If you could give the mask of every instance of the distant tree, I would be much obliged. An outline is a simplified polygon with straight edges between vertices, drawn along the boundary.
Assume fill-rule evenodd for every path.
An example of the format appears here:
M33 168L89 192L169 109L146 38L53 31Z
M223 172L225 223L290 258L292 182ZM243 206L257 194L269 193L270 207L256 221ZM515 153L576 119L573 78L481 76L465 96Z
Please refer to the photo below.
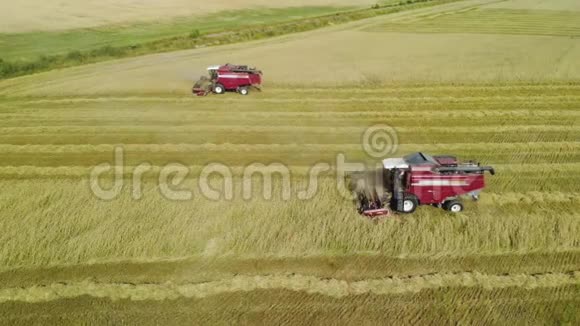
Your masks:
M193 30L189 35L189 37L195 39L200 37L201 35L200 31L196 29L197 30Z

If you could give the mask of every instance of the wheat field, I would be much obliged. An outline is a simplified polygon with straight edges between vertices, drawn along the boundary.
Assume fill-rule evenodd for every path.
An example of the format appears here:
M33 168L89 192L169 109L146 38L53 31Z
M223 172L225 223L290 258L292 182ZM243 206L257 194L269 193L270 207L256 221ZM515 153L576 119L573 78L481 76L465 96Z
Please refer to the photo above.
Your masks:
M477 302L474 309L488 309L482 295L512 303L502 308L512 319L526 305L539 320L576 321L577 297L580 237L578 181L580 177L579 124L580 87L572 84L494 86L478 85L453 86L443 85L367 88L347 93L340 89L302 89L274 88L241 100L238 94L200 98L160 96L37 98L4 98L1 104L0 151L2 157L0 207L3 213L0 255L5 285L0 292L6 322L27 323L17 311L53 309L38 319L52 324L57 319L73 322L77 313L94 322L114 322L120 317L139 321L138 310L157 312L143 323L162 322L160 310L168 302L187 310L213 306L219 297L230 302L267 295L281 304L281 309L265 304L254 315L273 322L292 323L277 310L293 309L295 302L339 302L343 309L311 306L297 320L308 322L309 312L319 311L321 323L332 319L328 314L348 314L350 300L369 308L367 300L412 300L423 307L433 298L424 295L444 296L444 304L419 313L415 304L394 320L411 322L416 314L433 321L439 308L448 310L448 321L493 320L472 310L450 309L470 297ZM331 163L340 152L352 161L369 161L359 142L362 131L374 122L395 125L401 141L396 155L421 150L436 154L452 153L466 159L473 158L495 166L498 175L488 178L488 187L478 203L467 203L465 213L454 217L436 208L422 207L414 215L375 224L357 215L353 203L339 196L332 172L322 178L314 200L281 199L280 182L275 182L273 200L262 200L259 188L253 201L240 198L240 182L235 183L236 194L231 201L205 199L197 190L198 176L204 164L217 161L231 166L238 177L245 165L255 162L282 162L293 171L293 190L304 189L309 166L320 161ZM129 182L116 200L101 201L92 194L86 178L92 166L112 160L116 144L124 144L127 183L135 166L148 161L154 168L144 175L143 199L134 200ZM193 199L174 202L160 195L157 180L160 166L175 161L190 167L190 177L180 187L194 191ZM197 320L250 318L247 307L186 315ZM110 312L98 317L88 308L96 303ZM353 323L369 316L356 314L346 318ZM545 298L530 305L529 295ZM62 308L70 300L76 304L73 310ZM399 260L380 264L384 256Z
M199 99L165 98L67 99L14 99L3 103L0 137L3 162L0 173L5 179L3 210L9 217L3 219L3 241L12 244L0 255L5 266L67 264L147 257L183 257L200 255L301 256L364 252L418 256L522 252L575 249L580 242L580 225L577 218L580 140L579 86L521 86L503 87L481 86L378 89L346 94L340 90L297 90L275 89L240 100L237 94ZM197 192L191 201L169 202L156 191L159 168L175 161L191 168L186 188L195 190L201 168L214 161L234 167L234 175L254 162L287 164L294 174L295 189L303 189L308 168L319 161L335 165L337 155L343 153L350 161L370 161L358 142L366 127L380 122L395 126L400 140L398 155L420 150L436 154L450 153L496 166L499 175L489 178L489 189L479 205L471 205L463 217L451 217L436 209L425 208L401 223L394 221L376 226L357 216L352 203L339 197L332 172L323 176L316 200L303 202L295 198L285 202L275 190L274 202L257 200L250 205L237 196L230 202L211 202ZM115 145L122 143L125 153L125 177L129 178L134 167L146 161L156 167L144 176L147 182L144 199L134 202L128 185L118 199L106 203L94 198L85 179L93 166L112 161ZM24 217L27 227L16 227ZM236 112L231 111L231 104L236 102ZM67 228L50 228L53 223Z
M530 324L579 324L580 318L580 83L577 5L572 1L505 1L469 0L261 41L145 56L77 67L0 81L0 323L7 324L236 324ZM466 211L455 216L435 207L422 206L413 214L374 222L360 216L352 200L343 197L338 188L337 159L342 154L348 162L378 163L364 151L360 141L367 127L379 124L389 125L397 132L398 146L393 158L420 150L433 154L452 154L493 166L498 174L486 177L487 186L478 202L465 201ZM197 98L188 94L193 81L207 65L225 62L254 64L264 70L265 90L244 97L234 93ZM283 179L274 176L272 199L263 199L263 180L258 178L250 200L244 198L242 177L246 167L255 163L283 163L291 173L289 200L284 198ZM89 176L95 166L115 162L114 152L123 148L122 187L117 197L101 200L92 191ZM210 162L230 166L233 179L232 198L204 198L200 184L202 171ZM311 166L326 162L331 168L320 175L314 197L305 201L297 195L308 186ZM160 181L164 165L177 163L187 169L186 179L178 185ZM192 198L167 199L163 187L191 191ZM142 174L139 190L132 185L136 169L146 163L152 167ZM101 177L104 187L115 182L110 172ZM211 185L222 191L220 178L211 178Z
M42 32L102 26L166 20L179 17L198 16L226 11L234 11L244 9L294 7L313 6L368 6L376 1L364 0L349 1L341 0L317 0L313 1L295 0L276 1L256 0L244 0L228 1L224 0L198 1L173 0L167 1L153 0L141 1L125 0L119 1L85 0L81 1L65 0L50 0L46 1L32 0L25 0L16 2L7 1L0 3L0 10L2 17L0 24L0 33Z

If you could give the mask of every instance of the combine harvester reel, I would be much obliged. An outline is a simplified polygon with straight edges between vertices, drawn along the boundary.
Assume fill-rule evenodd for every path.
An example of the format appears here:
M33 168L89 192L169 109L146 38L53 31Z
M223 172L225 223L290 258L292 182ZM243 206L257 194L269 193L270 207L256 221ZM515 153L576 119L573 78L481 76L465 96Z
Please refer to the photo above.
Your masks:
M212 84L209 78L205 76L201 76L199 80L195 83L192 89L192 93L198 96L205 96L211 93L212 89Z
M223 94L228 91L234 91L244 96L249 94L251 89L261 90L262 78L262 73L260 70L244 65L235 65L228 64L221 66L212 66L208 67L209 77L203 76L195 83L192 89L192 93L198 96L205 96L212 93L217 94Z
M376 171L355 173L350 175L350 187L355 195L355 202L358 212L372 220L377 221L381 220L392 215L389 205L384 205L389 202L391 196L385 187L388 181L387 170L378 170Z
M362 173L351 175L351 188L356 194L358 209L359 213L374 220L391 216L393 211L398 213L407 214L413 213L419 205L429 205L442 208L452 213L460 213L464 208L460 197L468 195L475 201L479 199L479 193L485 188L485 180L484 175L486 171L494 176L495 172L491 166L482 166L471 161L462 163L452 156L432 156L419 152L408 155L402 158L383 159L382 170L369 173Z

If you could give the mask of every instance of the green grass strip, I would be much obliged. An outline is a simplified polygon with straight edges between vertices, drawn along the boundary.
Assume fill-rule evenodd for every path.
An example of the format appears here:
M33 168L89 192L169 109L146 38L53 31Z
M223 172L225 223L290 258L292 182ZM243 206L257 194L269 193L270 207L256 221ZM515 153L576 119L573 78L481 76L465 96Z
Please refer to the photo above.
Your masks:
M115 31L109 31L110 35L105 37L105 40L114 40L100 47L86 50L80 49L74 49L62 54L41 55L38 59L30 61L8 61L0 58L0 79L4 79L56 69L121 58L132 57L147 54L236 43L273 37L293 33L308 31L320 28L398 12L446 3L455 2L460 0L408 0L392 4L376 5L370 8L337 12L329 14L277 23L272 23L279 15L273 15L270 20L256 24L244 26L236 25L226 25L225 29L209 24L202 30L197 29L184 32L181 24L176 30L179 36L169 36L159 39L155 39L155 33L149 30L145 36L136 37L143 42L127 43L127 39L135 36L130 32L123 36L121 30ZM72 39L71 43L81 42L82 38L75 34L71 34ZM161 31L168 35L173 32ZM17 45L10 48L16 49ZM20 46L28 46L27 43ZM122 44L117 46L110 44ZM61 49L67 48L61 45Z

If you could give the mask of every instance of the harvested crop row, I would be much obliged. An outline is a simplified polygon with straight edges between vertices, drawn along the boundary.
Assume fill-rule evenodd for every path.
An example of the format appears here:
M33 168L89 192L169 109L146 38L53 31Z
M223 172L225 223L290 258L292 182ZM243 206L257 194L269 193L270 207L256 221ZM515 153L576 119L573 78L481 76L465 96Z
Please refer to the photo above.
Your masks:
M330 110L337 109L349 111L354 110L350 104L374 106L384 104L399 106L404 104L412 108L428 105L446 105L457 106L461 104L468 105L474 105L481 108L498 106L504 109L514 105L518 107L524 105L534 108L541 104L566 106L580 101L580 97L576 95L539 95L503 96L490 94L489 97L481 96L465 96L461 97L447 96L430 97L420 93L414 97L402 97L398 95L380 96L380 94L351 96L341 98L340 94L329 90L325 92L328 98L314 94L308 94L302 97L293 97L287 98L277 96L275 90L271 95L253 94L253 98L235 99L233 94L228 94L218 99L212 97L208 98L198 99L187 97L177 97L159 98L143 96L137 96L125 98L111 97L97 98L73 98L58 100L51 99L43 100L22 100L6 102L5 109L16 107L24 109L36 109L40 112L63 108L75 109L88 108L98 108L104 111L113 111L120 108L130 109L132 104L138 103L144 107L150 107L169 106L191 111L191 105L195 104L196 108L209 110L214 106L216 111L226 111L233 102L240 108L235 111L254 111L262 107L268 111L289 112L311 111L299 105L306 103Z
M123 164L127 166L136 166L146 161L155 166L163 166L169 163L177 163L189 166L202 166L211 163L219 163L234 167L245 166L255 163L269 164L275 162L291 166L310 167L321 161L336 168L340 154L344 155L346 162L356 162L369 163L374 167L379 161L371 158L357 145L352 144L341 150L332 148L317 150L318 144L304 151L290 145L191 145L143 148L128 146L123 152ZM475 159L484 164L514 165L507 167L511 173L531 177L535 176L542 177L538 173L544 171L569 171L568 167L576 163L580 158L580 152L567 146L554 146L551 150L525 147L499 149L495 152L480 149L466 150L447 148L442 144L435 146L413 144L407 148L404 144L392 155L405 155L413 151L429 149L432 154L454 154L464 159ZM49 145L43 150L43 145L32 145L28 150L26 145L15 151L2 151L2 161L0 166L7 167L31 166L44 167L91 167L106 162L114 162L114 151L107 145L90 148L81 146L67 145L60 147ZM528 164L542 164L537 170L529 171ZM34 153L35 148L41 149ZM519 164L525 165L518 169Z
M367 87L359 87L331 85L310 85L310 87L297 87L293 85L275 85L275 87L269 87L268 92L259 94L260 99L277 99L296 100L296 93L302 96L315 95L320 99L329 99L336 98L340 99L357 98L363 96L369 96L381 98L418 98L422 97L443 98L470 98L474 97L491 98L495 96L504 97L531 97L536 98L540 96L555 97L580 96L580 88L578 84L559 81L537 81L533 82L523 81L506 83L500 81L492 83L438 83L426 82L420 83L416 82L411 84L397 83L387 84L382 87L378 85L364 85ZM119 101L130 102L137 101L179 103L199 101L199 99L170 95L166 93L160 93L146 96L141 96L134 94L111 95L105 96L84 96L80 94L73 96L62 96L55 94L49 97L40 96L30 97L11 96L6 100L45 104L56 103L74 103Z
M232 279L196 284L102 284L86 281L81 283L65 284L60 283L44 286L24 288L0 289L0 303L19 301L34 303L88 296L117 300L126 299L133 301L154 300L174 300L180 298L204 298L224 293L279 289L316 294L337 298L367 294L384 295L403 294L445 288L471 288L478 287L488 290L518 287L526 289L547 288L554 288L580 284L580 272L576 271L567 274L561 273L538 275L513 275L501 276L476 273L440 274L402 278L379 279L350 282L333 279L322 279L304 275L281 276L236 276Z
M102 132L135 133L155 132L182 133L190 131L195 127L195 132L222 132L226 131L233 132L287 132L300 133L304 132L317 133L331 133L335 134L346 133L362 133L365 128L353 126L338 129L328 126L297 126L290 124L275 126L260 125L251 127L234 125L194 125L168 126L134 126L126 125L93 127L69 125L70 126L55 126L15 127L6 127L0 128L0 135L12 134L51 133L81 133L85 132L92 133ZM540 125L515 125L467 127L456 126L452 129L444 127L427 126L421 131L435 133L464 133L468 132L481 133L494 131L499 133L508 132L532 132L555 131L563 132L574 131L578 131L577 126L573 125L562 126L546 124ZM405 127L395 128L400 132L407 132L416 131L416 128Z
M137 117L132 110L119 110L113 114L104 116L102 111L98 108L39 109L16 109L11 112L1 113L3 119L2 126L22 126L26 124L59 123L66 124L85 122L108 124L117 124L131 119L137 123L154 120L161 125L167 122L181 123L199 121L211 121L215 119L237 119L241 121L255 119L269 119L272 123L281 119L304 120L324 118L339 121L343 119L374 119L373 122L382 119L388 120L415 117L419 115L428 121L434 118L464 118L469 119L486 118L490 119L505 118L519 118L531 123L539 117L556 119L555 116L561 119L571 119L580 117L580 111L570 109L566 110L554 108L530 108L480 109L472 106L466 107L462 110L451 110L443 112L434 112L433 107L412 111L377 108L373 111L368 106L362 110L342 111L327 111L318 106L314 106L311 111L294 112L290 111L271 111L267 109L241 112L225 112L197 107L193 112L190 108L171 108L171 115L153 110L141 112ZM314 110L320 108L322 111Z
M157 325L166 323L168 318L179 323L187 324L194 320L210 324L261 323L271 325L310 324L347 324L351 325L374 324L384 324L388 315L388 320L407 325L436 324L474 324L481 323L492 324L500 320L505 324L516 325L523 323L542 324L548 320L563 323L577 324L578 319L575 314L580 307L577 294L580 286L571 286L539 288L529 290L515 287L505 289L457 288L426 290L416 293L381 295L366 294L339 298L280 289L225 293L201 299L181 299L161 301L146 301L114 300L86 296L73 299L39 303L9 302L2 304L2 315L7 322L13 324L29 319L31 309L37 313L33 316L46 324L98 324L113 320L130 320L142 325Z
M251 132L254 125L262 125L277 126L284 128L290 124L313 128L318 127L333 126L337 128L346 129L358 126L362 128L375 124L378 119L387 122L402 132L408 132L408 128L416 127L418 121L408 117L390 117L385 115L372 117L357 116L341 118L319 116L312 119L303 118L285 117L281 119L275 117L252 117L244 116L210 117L206 116L200 117L190 116L177 120L178 116L171 119L161 119L155 122L155 127L168 129L177 125L185 125L216 126L223 125L228 126L235 125L246 128ZM475 132L481 132L477 129L481 124L481 119L485 118L487 127L495 126L501 128L506 125L523 128L534 127L544 127L548 124L554 128L575 126L576 122L580 123L580 116L563 114L557 117L553 115L539 115L530 117L530 114L493 117L483 113L479 115L469 116L442 115L438 117L426 118L422 128L440 128L452 125L461 125L463 129L471 126L476 128ZM131 124L136 127L151 127L151 122L155 117L146 117L134 119L110 117L97 119L83 118L74 119L69 118L61 120L49 119L45 121L38 119L5 119L0 124L0 128L10 128L15 125L20 128L47 127L56 128L73 126L77 128L83 126L90 127L100 125L111 127L117 125L121 127Z
M258 152L262 151L273 152L291 151L314 152L326 152L335 153L340 151L349 152L357 151L362 149L361 144L241 144L215 144L207 143L205 144L125 144L121 145L111 144L103 144L93 145L87 144L71 145L55 145L51 144L39 145L35 144L21 145L0 144L0 153L6 154L11 153L97 153L102 152L113 153L115 148L119 147L128 152L161 152L165 153L180 152L202 152L206 151L241 152ZM550 152L570 152L580 150L580 142L535 142L531 143L499 143L493 145L494 155L501 153L514 153L523 152L527 153ZM398 147L399 152L409 152L422 150L429 151L436 151L447 150L481 154L490 148L490 144L480 143L455 143L453 144L403 144Z
M226 131L220 132L193 132L172 133L159 130L158 132L120 133L115 132L94 134L85 132L71 133L43 133L41 138L33 132L16 135L5 134L0 136L0 142L5 144L20 145L78 145L89 144L93 145L106 144L124 144L128 138L132 144L225 144L263 144L267 143L278 144L314 143L324 145L353 144L362 137L360 132L330 134L322 132L318 133L298 134L291 132L240 132L234 135ZM514 143L552 142L556 143L567 142L576 143L580 137L580 131L560 132L556 131L544 132L515 132L497 133L493 132L475 133L468 132L436 134L418 131L419 132L398 133L400 145L411 144L424 144L429 145L438 144L442 146L451 145L458 142L465 143L486 143L491 144L487 151L491 153L495 144ZM561 153L569 157L576 153ZM504 161L496 163L510 163ZM468 146L465 150L469 150Z
M61 265L36 268L0 269L0 277L3 281L0 288L46 286L55 283L79 283L90 278L94 283L115 284L135 283L140 284L161 284L170 282L176 285L217 281L231 278L237 275L255 276L262 275L307 275L321 278L331 278L350 282L398 277L399 278L437 274L456 274L468 271L477 271L482 274L495 275L535 275L553 273L565 273L580 269L580 251L517 254L444 257L390 257L378 254L295 257L267 257L263 258L249 257L189 257L185 259L140 259L128 261L96 263L87 268L86 265Z

